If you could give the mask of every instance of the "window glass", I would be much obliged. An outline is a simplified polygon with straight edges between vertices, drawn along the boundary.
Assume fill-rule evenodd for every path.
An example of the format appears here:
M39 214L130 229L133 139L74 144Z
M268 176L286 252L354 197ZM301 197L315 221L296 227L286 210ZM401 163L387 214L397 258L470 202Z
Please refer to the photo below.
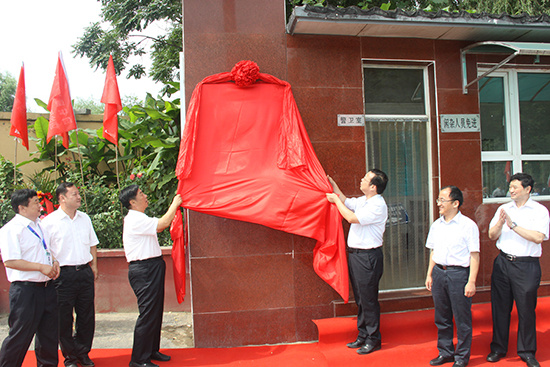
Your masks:
M506 120L504 98L504 82L502 77L484 77L479 82L480 116L481 123L482 145L482 151L507 151L506 126Z
M506 162L498 161L496 162L483 162L483 194L484 198L491 198L506 197L508 194L508 182L511 175L511 162Z
M531 175L535 181L535 185L532 191L532 195L550 195L550 161L523 161L523 171Z
M522 154L550 154L550 145L549 141L550 135L550 74L534 73L518 73L518 83L520 103L520 114Z
M422 69L405 69L371 68L366 67L364 72L365 114L370 115L425 115L424 76Z

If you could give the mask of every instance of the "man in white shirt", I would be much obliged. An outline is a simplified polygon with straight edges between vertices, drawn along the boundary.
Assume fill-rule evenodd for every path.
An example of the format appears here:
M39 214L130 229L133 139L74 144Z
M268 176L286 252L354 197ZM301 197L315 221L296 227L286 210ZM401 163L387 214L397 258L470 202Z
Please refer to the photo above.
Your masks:
M385 189L388 181L387 174L377 169L371 169L360 182L360 189L365 195L358 198L347 198L342 192L332 178L328 177L335 193L326 193L327 201L336 204L340 213L351 225L348 237L348 261L350 277L355 300L358 307L357 325L358 335L356 341L346 344L350 348L358 348L357 354L368 354L381 348L380 319L380 306L378 300L379 282L383 273L383 253L381 248L388 212L386 202L381 195Z
M169 226L181 204L182 200L179 194L175 196L167 212L160 218L152 218L143 213L148 205L147 197L137 185L131 185L122 190L119 197L121 202L129 211L124 219L123 234L123 244L129 267L128 275L130 284L137 298L139 314L135 327L132 355L129 367L159 367L150 360L165 361L171 360L169 356L159 352L164 301L165 263L162 257L162 252L158 241L157 234Z
M93 367L94 363L88 355L91 350L95 328L95 314L94 299L95 295L94 282L98 275L97 266L97 252L96 247L99 242L88 215L78 210L81 205L81 197L77 188L73 183L65 182L59 185L56 191L56 196L60 205L58 209L47 216L43 221L43 227L50 241L52 250L60 264L61 269L60 276L54 281L58 296L59 318L59 339L65 367L77 367L77 363L84 367ZM73 334L73 310L76 315Z
M498 209L490 223L488 235L491 240L497 240L496 245L500 252L494 260L491 281L491 296L493 327L493 336L487 361L496 362L506 355L508 349L510 316L514 301L519 315L517 349L518 356L530 367L536 367L540 366L535 356L537 346L536 339L536 316L537 292L540 284L541 270L539 259L542 253L541 243L549 238L549 212L544 206L534 201L529 197L534 185L534 180L530 175L523 173L516 173L510 179L509 190L512 201L502 205Z
M426 288L432 292L434 304L434 315L435 323L438 329L438 338L437 347L439 351L439 356L430 361L430 365L437 366L454 361L453 367L463 367L467 365L470 359L472 338L472 298L476 292L476 280L479 268L479 253L480 249L479 230L475 222L461 213L459 209L463 202L463 193L455 186L448 186L441 189L437 201L440 217L431 226L425 246L430 249L430 259L426 279ZM453 341L454 328L453 317L456 323L457 335L457 344L455 349Z
M11 284L9 292L10 303L9 326L9 335L4 339L0 352L0 367L18 367L22 364L33 337L35 336L35 352L38 366L53 367L58 365L58 325L57 296L52 282L59 274L59 265L51 253L48 241L45 237L40 225L40 204L36 191L28 189L14 191L11 198L12 209L17 213L13 219L0 229L0 249L8 280Z

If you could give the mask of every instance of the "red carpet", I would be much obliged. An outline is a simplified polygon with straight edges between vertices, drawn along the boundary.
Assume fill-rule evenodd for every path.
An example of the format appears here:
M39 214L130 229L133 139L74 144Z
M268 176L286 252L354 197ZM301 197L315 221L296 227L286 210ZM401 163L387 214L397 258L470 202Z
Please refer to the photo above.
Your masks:
M231 348L203 349L172 349L163 351L173 357L170 362L158 363L161 367L192 366L257 366L276 367L299 366L332 367L347 366L391 367L395 366L416 367L429 367L429 360L437 356L438 352L436 346L437 331L433 322L433 310L387 314L382 315L381 328L383 341L382 349L370 355L362 356L357 354L354 349L349 349L344 345L356 338L356 318L338 318L315 320L320 335L318 343ZM474 329L471 360L469 366L491 366L495 367L518 366L526 366L516 354L517 317L514 312L511 325L510 344L508 356L496 364L485 361L491 339L492 326L490 304L473 305ZM540 298L537 309L538 348L537 357L542 366L550 366L550 351L547 347L550 343L550 297ZM113 367L128 366L131 351L127 349L95 349L89 355L95 362L97 367ZM36 360L33 352L28 352L23 367L36 367Z

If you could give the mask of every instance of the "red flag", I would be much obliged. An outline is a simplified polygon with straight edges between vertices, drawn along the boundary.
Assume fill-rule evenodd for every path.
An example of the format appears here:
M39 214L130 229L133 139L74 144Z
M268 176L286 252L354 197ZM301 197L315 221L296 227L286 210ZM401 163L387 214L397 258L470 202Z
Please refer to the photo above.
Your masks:
M47 108L50 112L49 129L48 128L47 142L49 143L52 137L56 135L62 136L65 148L69 148L69 142L68 131L76 129L76 122L72 105L67 77L63 63L61 53L59 53L56 73Z
M9 135L20 138L24 146L29 150L26 109L25 81L24 76L24 66L22 66L16 91L11 117L11 127Z
M174 280L176 291L177 301L181 304L184 300L185 294L185 282L186 278L185 263L185 246L186 244L184 238L185 235L183 227L183 220L181 211L179 208L171 224L170 231L171 237L173 241L172 254Z
M118 146L118 112L122 110L122 106L118 87L114 65L112 55L110 55L107 70L105 84L101 101L105 106L103 125L103 137Z

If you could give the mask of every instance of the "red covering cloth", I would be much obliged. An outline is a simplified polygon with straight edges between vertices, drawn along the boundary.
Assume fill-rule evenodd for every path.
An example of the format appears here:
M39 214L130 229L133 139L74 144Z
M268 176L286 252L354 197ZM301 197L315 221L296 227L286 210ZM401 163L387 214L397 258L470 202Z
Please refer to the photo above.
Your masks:
M23 145L29 151L28 132L27 125L26 104L25 85L24 70L24 66L22 66L21 69L17 87L12 110L11 121L11 127L9 135L15 137L20 138Z
M103 123L103 137L114 144L118 146L118 112L122 110L122 106L116 76L112 55L110 55L107 68L105 84L101 100L101 103L105 104L104 118Z
M170 232L173 243L172 253L174 281L176 292L177 300L180 304L184 301L185 293L185 281L186 277L185 264L185 245L182 214L180 209L178 209L170 227Z
M196 211L227 218L255 223L287 232L316 239L317 243L314 252L314 269L319 276L336 290L347 303L349 293L347 264L341 218L336 206L327 202L325 193L332 192L332 188L313 150L288 83L267 74L259 73L253 77L250 86L235 68L232 73L221 73L206 78L196 86L190 102L176 170L176 174L180 181L178 191L184 200L182 206Z
M67 77L63 63L61 53L59 53L57 66L56 67L56 73L49 100L47 107L50 112L49 127L47 137L47 142L49 143L52 137L56 135L62 136L64 148L69 148L69 142L68 131L77 129L76 122L72 105Z

